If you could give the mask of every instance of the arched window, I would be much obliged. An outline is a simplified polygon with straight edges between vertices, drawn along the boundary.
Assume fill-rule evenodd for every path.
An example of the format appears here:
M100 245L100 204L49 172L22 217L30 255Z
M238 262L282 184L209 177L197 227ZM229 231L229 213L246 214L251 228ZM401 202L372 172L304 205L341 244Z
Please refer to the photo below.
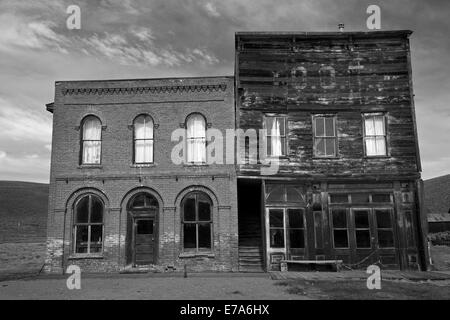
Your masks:
M209 197L204 192L191 192L184 197L181 203L182 219L183 245L185 251L210 251L212 243L212 203Z
M158 209L159 205L158 202L155 197L147 193L138 193L132 200L130 204L130 209L133 210L145 210Z
M74 249L75 253L98 253L102 251L103 237L103 224L104 206L100 198L92 194L89 194L80 199L75 205L74 228L73 235L74 233Z
M206 163L206 122L204 117L200 114L192 114L186 119L187 135L187 163Z
M153 122L152 118L148 115L139 115L134 121L134 162L138 164L153 163L153 147L154 143L153 136Z
M82 133L81 150L82 148L81 157L81 164L100 164L101 158L101 132L102 128L100 120L94 116L88 116L83 119L82 126Z

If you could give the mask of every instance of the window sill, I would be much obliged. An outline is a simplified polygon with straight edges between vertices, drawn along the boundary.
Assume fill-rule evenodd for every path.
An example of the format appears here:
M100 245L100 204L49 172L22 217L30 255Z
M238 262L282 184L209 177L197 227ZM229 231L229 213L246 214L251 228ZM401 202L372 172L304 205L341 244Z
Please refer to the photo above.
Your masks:
M85 259L102 259L104 258L103 254L73 254L69 256L68 259L72 260Z
M342 158L336 156L322 157L318 157L316 156L311 159L316 160L338 160Z
M182 252L184 253L180 253L179 258L190 258L201 257L205 257L214 258L215 256L215 254L211 252Z
M362 158L367 159L389 159L392 157L388 156L365 156Z
M184 163L183 166L186 167L193 167L191 168L200 167L207 167L210 165L206 163Z
M155 163L144 163L142 164L131 164L130 167L133 168L144 168L151 167L155 167L158 165Z
M101 165L94 165L96 164L90 165L86 164L84 165L80 165L79 164L78 169L101 169L104 167Z

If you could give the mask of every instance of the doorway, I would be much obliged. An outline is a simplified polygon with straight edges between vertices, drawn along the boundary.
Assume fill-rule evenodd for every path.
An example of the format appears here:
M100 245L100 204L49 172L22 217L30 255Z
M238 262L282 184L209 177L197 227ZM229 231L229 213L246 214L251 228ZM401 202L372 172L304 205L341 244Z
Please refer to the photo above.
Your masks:
M158 220L159 206L158 202L154 196L148 193L139 193L130 200L128 207L127 232L127 264L132 265L133 267L157 264L158 246Z

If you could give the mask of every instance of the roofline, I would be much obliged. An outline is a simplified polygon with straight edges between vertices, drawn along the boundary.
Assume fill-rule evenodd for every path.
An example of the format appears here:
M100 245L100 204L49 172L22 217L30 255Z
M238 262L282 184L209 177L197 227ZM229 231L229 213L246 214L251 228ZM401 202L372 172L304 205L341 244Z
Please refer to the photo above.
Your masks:
M227 75L229 76L206 76L184 77L170 77L148 78L135 78L113 79L95 79L89 80L91 79L79 80L61 80L55 81L55 85L57 83L72 82L70 83L83 82L111 82L134 81L149 81L156 80L154 81L163 80L182 80L209 79L234 79L234 76Z
M321 37L338 37L355 36L366 37L388 35L410 35L414 32L410 30L387 30L385 31L379 30L375 31L345 31L319 32L297 31L282 31L278 32L274 31L241 31L235 32L235 36L296 36L308 38Z

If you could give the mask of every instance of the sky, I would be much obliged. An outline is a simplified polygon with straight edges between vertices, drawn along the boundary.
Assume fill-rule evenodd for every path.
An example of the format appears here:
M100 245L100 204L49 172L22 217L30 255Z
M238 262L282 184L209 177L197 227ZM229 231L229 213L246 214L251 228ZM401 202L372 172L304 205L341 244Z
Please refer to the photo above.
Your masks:
M54 81L69 80L234 75L234 33L238 31L337 31L337 23L345 23L345 31L366 31L367 7L374 4L381 8L381 30L412 29L411 44L414 93L420 150L423 170L422 177L426 179L450 173L450 80L450 40L450 0L390 0L386 1L364 0L219 0L148 0L144 1L116 0L63 1L51 0L28 1L22 0L0 0L0 180L16 180L48 183L50 166L52 115L45 110L45 104L54 101ZM69 5L79 5L81 12L81 29L67 29L66 21L70 15L66 12Z

